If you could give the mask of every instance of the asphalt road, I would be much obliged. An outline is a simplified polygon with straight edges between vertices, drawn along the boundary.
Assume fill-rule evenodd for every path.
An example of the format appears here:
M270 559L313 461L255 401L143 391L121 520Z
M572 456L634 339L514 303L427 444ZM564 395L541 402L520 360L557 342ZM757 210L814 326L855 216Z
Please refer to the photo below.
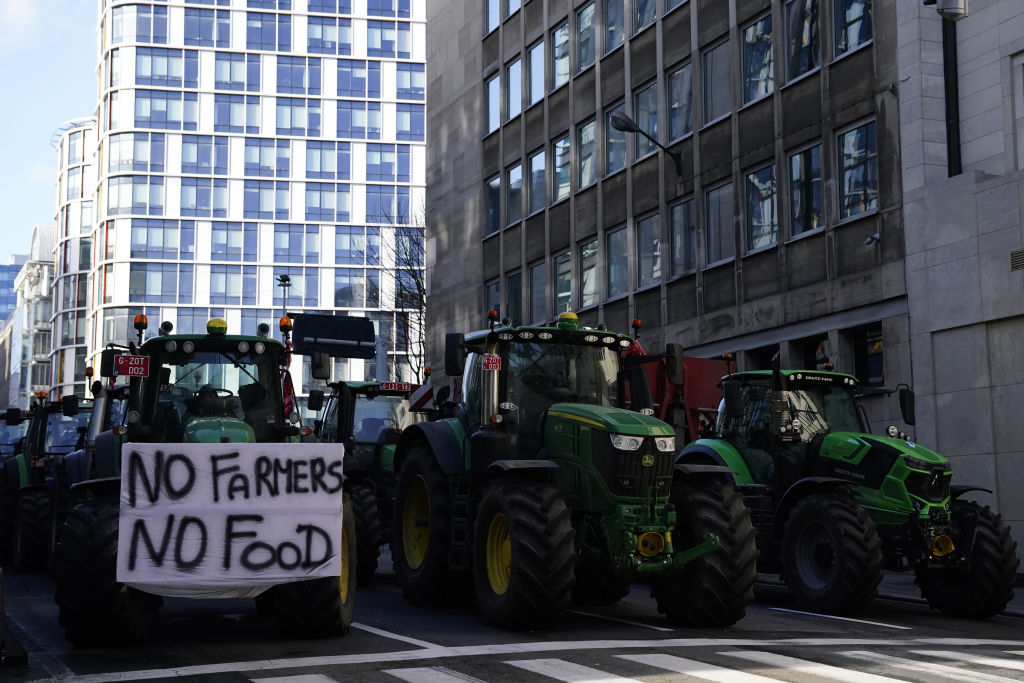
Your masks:
M673 629L658 615L645 587L637 585L623 602L610 607L574 610L544 631L506 632L488 626L474 605L447 609L422 609L403 602L392 575L385 573L357 594L356 623L345 638L318 640L281 640L271 619L257 615L252 601L166 599L155 636L146 645L132 649L73 650L63 638L52 599L53 583L43 574L4 573L4 589L8 626L28 652L28 666L0 666L0 681L66 680L101 683L138 680L215 682L328 683L335 681L410 681L414 683L450 683L472 681L563 681L586 682L711 680L732 682L841 680L850 681L1024 681L1024 614L1016 611L984 621L953 620L934 613L913 596L906 579L885 582L882 597L854 620L797 612L783 587L760 583L757 602L749 608L747 617L730 629Z

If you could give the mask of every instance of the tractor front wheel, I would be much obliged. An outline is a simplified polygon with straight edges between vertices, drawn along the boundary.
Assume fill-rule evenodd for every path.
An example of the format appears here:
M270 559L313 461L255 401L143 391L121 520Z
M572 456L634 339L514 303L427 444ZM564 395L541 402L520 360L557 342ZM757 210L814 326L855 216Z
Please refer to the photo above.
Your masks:
M56 583L55 601L59 608L59 623L64 628L66 639L77 647L126 646L139 643L147 639L156 624L160 598L128 587L116 581L118 525L119 512L116 504L87 503L74 507L67 516L54 552L53 570Z
M569 509L558 490L551 483L500 478L490 483L483 492L476 516L473 537L473 572L477 595L482 610L490 623L503 628L517 629L532 628L549 623L570 605L574 578L574 538Z
M46 491L28 490L18 494L14 532L14 552L13 563L19 570L34 570L45 566L48 553L48 542L50 538L50 501Z
M352 484L351 497L354 515L357 544L357 558L356 577L359 586L367 585L377 571L381 540L381 519L374 488L365 484Z
M833 494L813 494L799 501L791 513L785 527L783 542L783 578L800 607L809 611L838 614L852 614L863 610L876 597L882 576L882 556L881 543L875 524L865 509L849 496Z
M718 548L692 561L679 572L652 582L652 595L657 601L658 609L672 624L699 627L722 627L731 625L745 616L745 608L753 599L753 587L757 578L755 533L749 510L731 480L723 477L707 477L695 480L674 480L670 499L677 512L677 519L673 540L674 548L681 550L702 543L710 532L719 538Z
M922 565L915 570L916 582L931 607L951 616L966 618L984 619L1002 612L1014 594L1013 587L1019 562L1016 553L1017 543L1011 538L1009 529L999 516L986 507L967 501L954 501L952 509L952 519L960 531L957 550L966 554L966 565L958 568L929 568Z

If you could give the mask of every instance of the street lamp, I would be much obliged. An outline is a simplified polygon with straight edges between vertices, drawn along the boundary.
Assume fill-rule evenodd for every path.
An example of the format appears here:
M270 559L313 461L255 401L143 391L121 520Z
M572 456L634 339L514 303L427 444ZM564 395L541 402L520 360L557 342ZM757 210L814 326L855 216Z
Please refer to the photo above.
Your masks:
M287 303L288 289L291 285L290 276L286 274L281 274L277 279L278 286L282 288L283 292L283 316L287 317L288 314L287 309Z
M620 131L625 132L638 133L647 139L667 154L674 164L677 176L681 176L681 155L677 152L672 151L642 129L629 117L621 113L616 113L611 116L610 122L613 128Z

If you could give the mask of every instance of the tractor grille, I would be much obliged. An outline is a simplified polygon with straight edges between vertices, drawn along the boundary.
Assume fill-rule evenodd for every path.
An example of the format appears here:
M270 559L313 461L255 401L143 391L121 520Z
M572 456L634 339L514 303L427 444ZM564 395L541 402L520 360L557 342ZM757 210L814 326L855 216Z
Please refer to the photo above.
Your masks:
M666 496L670 493L675 453L661 453L656 450L653 437L645 438L640 449L633 451L622 451L614 448L606 432L594 430L592 434L592 456L594 466L601 474L613 495L635 497L647 496L649 490L653 489L657 496Z
M912 472L906 477L905 484L909 493L928 502L939 503L946 499L949 495L952 472L936 470L928 473L920 472Z

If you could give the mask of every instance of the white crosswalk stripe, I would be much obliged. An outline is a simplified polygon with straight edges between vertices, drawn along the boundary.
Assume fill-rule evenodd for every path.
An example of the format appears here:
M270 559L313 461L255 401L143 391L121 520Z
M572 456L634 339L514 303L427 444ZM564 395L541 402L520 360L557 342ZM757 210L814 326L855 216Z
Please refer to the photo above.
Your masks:
M641 683L635 679L626 678L607 673L603 671L559 659L535 659L531 660L511 660L504 663L566 683Z
M387 669L382 672L409 683L485 683L479 679L444 667L438 666L436 667L426 667L395 669Z
M775 683L775 679L765 677L734 670L706 663L665 654L639 654L637 655L616 655L619 658L667 670L718 683Z
M930 650L912 650L913 654L934 658L940 658L996 668L1009 669L1020 671L1024 671L1024 661L993 657L979 656L961 652Z
M249 679L255 683L335 683L334 679L321 674L308 674L306 675L299 675L278 677L258 678Z
M738 658L771 666L786 670L810 675L816 678L823 678L851 683L891 683L903 680L824 664L778 654L760 651L731 651L718 653L725 656Z
M916 672L926 672L945 677L952 680L965 681L969 683L1014 681L1018 679L983 673L978 671L958 668L915 659L908 659L874 652L862 651L840 652L844 656L870 662L888 664L896 667L909 669Z

